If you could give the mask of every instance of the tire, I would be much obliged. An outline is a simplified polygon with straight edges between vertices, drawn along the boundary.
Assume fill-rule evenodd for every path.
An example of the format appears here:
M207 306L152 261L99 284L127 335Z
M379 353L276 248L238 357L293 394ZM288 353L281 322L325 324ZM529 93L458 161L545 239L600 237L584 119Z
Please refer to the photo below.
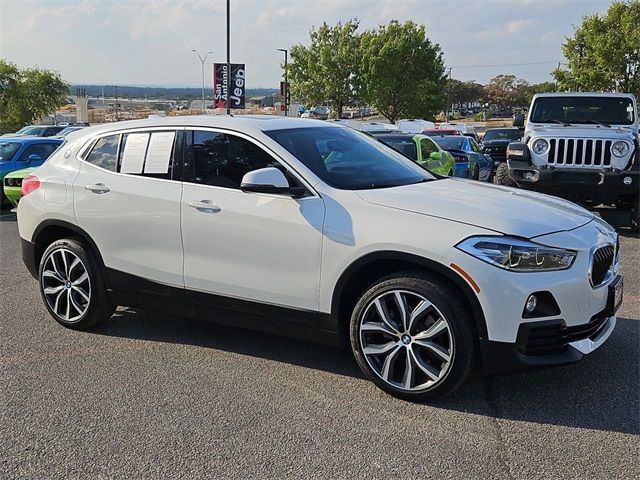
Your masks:
M496 169L494 179L494 184L501 185L511 187L518 187L517 183L511 178L508 172L508 166L506 162L502 162Z
M84 330L94 327L111 317L115 310L116 306L111 300L108 295L103 272L93 252L82 242L76 239L70 238L58 240L49 245L42 256L39 268L39 285L41 296L47 309L52 317L60 324L71 329Z
M640 233L640 208L637 206L630 210L630 225L632 232L636 233Z
M391 275L380 280L363 294L353 310L350 325L350 340L355 359L366 376L382 390L398 398L411 401L422 401L433 400L451 393L463 383L471 373L477 358L478 338L470 309L458 291L444 282L439 277L419 272L407 271ZM403 325L400 304L407 313L404 318L415 318L409 322L409 328Z
M477 166L475 166L473 170L470 178L474 180L479 180L479 167Z

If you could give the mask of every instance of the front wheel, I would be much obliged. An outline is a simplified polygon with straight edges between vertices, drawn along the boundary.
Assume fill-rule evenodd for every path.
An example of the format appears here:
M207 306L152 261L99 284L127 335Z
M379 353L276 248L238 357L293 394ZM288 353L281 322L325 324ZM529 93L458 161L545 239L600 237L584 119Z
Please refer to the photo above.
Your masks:
M517 183L513 180L509 174L508 170L508 166L506 162L503 162L498 165L495 172L494 181L495 184L500 185L511 187L518 187Z
M39 280L41 295L50 314L57 322L66 327L81 330L93 327L109 318L114 312L116 307L108 296L104 278L98 263L92 252L79 240L70 238L54 241L45 251L40 262L39 273Z
M380 281L363 294L353 311L350 326L350 336L353 353L360 367L367 377L383 390L398 398L414 401L431 400L449 394L462 384L471 372L476 358L477 340L471 314L465 302L460 299L460 293L436 277L418 272L403 272L388 277Z

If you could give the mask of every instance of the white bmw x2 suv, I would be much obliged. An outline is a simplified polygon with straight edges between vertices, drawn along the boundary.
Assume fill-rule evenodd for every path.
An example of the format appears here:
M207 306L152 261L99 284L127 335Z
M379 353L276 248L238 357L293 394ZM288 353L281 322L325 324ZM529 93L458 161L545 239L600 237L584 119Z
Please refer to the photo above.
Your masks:
M385 392L409 400L428 400L447 394L460 385L474 368L493 373L573 362L602 345L613 331L622 295L617 234L608 224L571 202L540 194L435 175L364 134L343 126L315 120L252 116L211 116L156 119L111 124L84 129L67 137L67 142L41 167L24 179L18 217L24 263L38 282L44 304L55 320L68 328L88 329L108 319L118 305L155 310L336 345L348 342L363 373Z

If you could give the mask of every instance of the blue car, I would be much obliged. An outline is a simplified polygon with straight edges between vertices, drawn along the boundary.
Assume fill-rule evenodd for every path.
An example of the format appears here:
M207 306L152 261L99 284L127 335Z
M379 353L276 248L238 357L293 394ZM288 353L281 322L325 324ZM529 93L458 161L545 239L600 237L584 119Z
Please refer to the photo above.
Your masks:
M432 138L440 147L453 155L457 165L464 164L463 158L467 160L468 164L468 169L467 178L478 180L490 183L491 179L493 165L490 157L482 152L482 150L475 139L466 136L456 135L446 135L444 136L433 136Z
M35 167L39 166L63 143L63 139L59 139L40 137L0 137L0 183L8 173L30 167ZM0 192L0 203L5 203L4 195Z

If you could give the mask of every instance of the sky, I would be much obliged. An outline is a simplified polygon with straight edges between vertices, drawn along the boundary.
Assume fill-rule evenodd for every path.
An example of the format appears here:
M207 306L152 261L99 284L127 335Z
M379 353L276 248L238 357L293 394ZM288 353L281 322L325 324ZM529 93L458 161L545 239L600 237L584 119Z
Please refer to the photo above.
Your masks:
M550 72L562 61L561 44L587 14L607 12L610 0L231 0L231 62L247 64L247 88L276 87L281 79L282 52L275 51L299 43L308 45L310 28L326 22L330 25L354 18L360 20L360 30L376 27L393 19L403 22L409 20L426 25L428 38L442 48L447 66L451 66L453 78L487 83L496 74L513 74L534 83L551 80ZM206 60L205 85L211 87L211 61L226 62L226 0L0 0L0 58L8 59L22 67L36 66L56 70L71 84L181 86L201 86L201 64L192 49L215 52Z

